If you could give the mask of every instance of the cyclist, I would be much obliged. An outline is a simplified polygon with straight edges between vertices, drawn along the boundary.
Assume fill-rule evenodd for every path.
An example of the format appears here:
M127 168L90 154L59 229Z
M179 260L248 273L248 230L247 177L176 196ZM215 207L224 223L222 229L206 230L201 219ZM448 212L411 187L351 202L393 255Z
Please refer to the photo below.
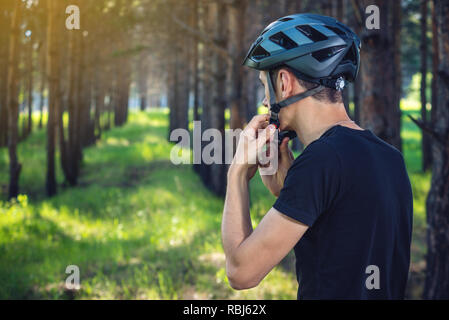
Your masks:
M296 272L299 285L297 299L403 299L409 271L413 204L411 188L402 153L352 121L347 114L342 99L342 91L347 81L355 81L359 68L360 41L356 34L348 27L332 18L313 14L297 14L282 18L268 25L252 45L244 62L246 66L259 70L259 77L265 88L264 105L270 108L270 114L254 116L242 133L251 138L245 143L239 142L234 159L247 159L248 162L234 161L229 168L227 190L222 223L222 239L226 260L226 269L229 282L234 289L254 288L293 248L296 256ZM271 175L261 175L263 183L277 198L272 207L253 231L250 214L248 184L260 165L251 163L256 147L275 138L277 130L282 131L277 172ZM288 147L288 141L296 134L306 149L295 159ZM264 130L262 135L256 135L259 129ZM242 155L249 151L247 158Z

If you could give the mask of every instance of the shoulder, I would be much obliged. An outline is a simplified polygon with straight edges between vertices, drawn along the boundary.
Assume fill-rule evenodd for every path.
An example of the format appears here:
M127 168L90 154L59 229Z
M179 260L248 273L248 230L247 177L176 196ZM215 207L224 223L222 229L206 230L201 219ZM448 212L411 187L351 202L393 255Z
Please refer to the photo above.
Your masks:
M304 167L320 167L324 166L329 167L341 166L341 161L336 148L327 138L321 139L321 138L314 141L305 148L304 150L294 161L291 168L295 170Z

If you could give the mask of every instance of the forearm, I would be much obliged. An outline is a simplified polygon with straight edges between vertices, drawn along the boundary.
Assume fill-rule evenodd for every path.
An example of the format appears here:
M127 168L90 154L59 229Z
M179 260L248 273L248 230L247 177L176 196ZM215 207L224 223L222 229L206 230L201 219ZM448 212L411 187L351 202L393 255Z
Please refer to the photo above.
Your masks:
M265 175L261 175L261 179L264 185L275 197L279 197L280 191L282 187L279 184L276 177L273 175L269 176Z
M240 245L253 231L249 209L249 196L247 172L240 167L231 165L228 174L227 190L223 214L222 225L222 238L223 246L227 261L234 266L238 265L237 256L237 250Z

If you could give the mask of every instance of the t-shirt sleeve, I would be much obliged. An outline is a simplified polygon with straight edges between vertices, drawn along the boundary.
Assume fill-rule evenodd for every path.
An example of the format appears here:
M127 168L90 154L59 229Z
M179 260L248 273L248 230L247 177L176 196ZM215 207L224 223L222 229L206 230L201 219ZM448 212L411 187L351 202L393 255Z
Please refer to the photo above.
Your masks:
M288 172L281 192L273 207L280 212L311 227L319 216L331 206L339 191L341 182L341 163L334 147L322 141L318 140L311 143L293 163Z

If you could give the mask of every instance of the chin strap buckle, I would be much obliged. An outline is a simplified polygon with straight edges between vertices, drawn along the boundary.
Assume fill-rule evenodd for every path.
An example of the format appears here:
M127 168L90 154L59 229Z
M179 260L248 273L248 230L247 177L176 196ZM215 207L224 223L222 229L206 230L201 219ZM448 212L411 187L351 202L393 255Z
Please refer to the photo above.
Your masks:
M313 95L321 91L325 88L322 84L318 84L316 87L286 99L277 103L276 102L275 92L272 81L271 76L271 71L269 71L267 75L267 80L270 97L270 109L271 113L270 120L270 124L274 124L279 130L280 124L278 116L280 109L298 101ZM293 131L283 131L279 133L279 144L281 144L284 137L288 137L292 140L297 134Z

